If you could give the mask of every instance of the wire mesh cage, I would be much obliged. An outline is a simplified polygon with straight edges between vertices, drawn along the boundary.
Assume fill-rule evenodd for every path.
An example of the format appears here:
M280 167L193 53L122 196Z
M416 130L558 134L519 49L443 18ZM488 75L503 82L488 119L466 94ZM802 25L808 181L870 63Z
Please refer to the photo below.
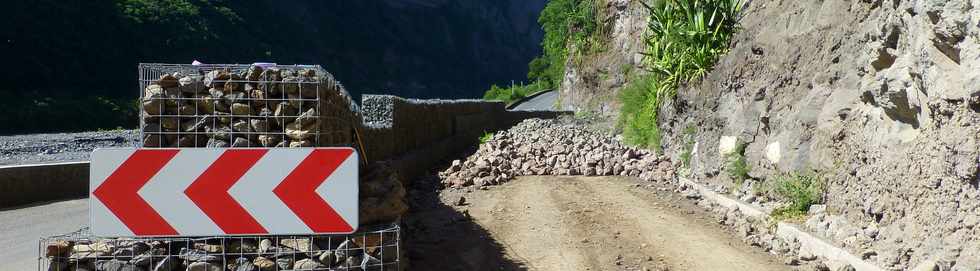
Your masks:
M399 270L400 246L401 240L399 224L388 224L372 227L364 227L358 232L348 235L258 236L155 238L103 238L92 236L86 228L74 233L44 238L39 242L39 259L38 270L58 271L133 270L171 271L182 270L220 271L225 270L233 271L326 270Z
M330 74L317 65L233 64L199 65L144 63L139 65L140 99L140 134L144 148L171 147L292 147L354 146L356 127L361 121L355 104L346 91Z

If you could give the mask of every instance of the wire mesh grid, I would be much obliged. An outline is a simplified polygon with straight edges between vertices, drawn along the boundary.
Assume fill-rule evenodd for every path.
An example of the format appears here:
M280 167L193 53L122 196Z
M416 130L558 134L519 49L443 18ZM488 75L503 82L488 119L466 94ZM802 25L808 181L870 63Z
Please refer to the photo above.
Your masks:
M171 147L280 147L353 146L354 126L360 122L356 117L356 106L339 83L318 65L250 65L234 64L196 65L145 63L139 65L140 99L140 136L144 148Z
M356 233L347 235L259 236L152 238L103 238L92 236L87 228L70 234L42 238L39 244L39 271L134 270L170 271L179 270L233 271L244 270L399 270L399 261L401 237L399 224L387 224L364 228Z

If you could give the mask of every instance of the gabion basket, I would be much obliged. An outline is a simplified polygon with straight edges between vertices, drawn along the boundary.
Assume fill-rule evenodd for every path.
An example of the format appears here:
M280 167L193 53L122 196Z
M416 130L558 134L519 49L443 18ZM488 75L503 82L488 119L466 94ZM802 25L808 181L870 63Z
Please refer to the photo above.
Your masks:
M398 223L364 228L353 234L346 235L192 237L168 238L102 238L91 235L87 228L74 233L44 238L39 242L39 271L151 270L156 271L197 270L211 271L284 270L399 270L400 246L401 241L400 228Z
M170 147L298 147L355 146L355 130L361 121L356 104L340 83L318 65L232 64L198 65L144 63L139 65L140 89L140 132L143 148Z
M345 146L358 148L356 136L361 120L357 106L343 87L318 65L236 64L194 65L145 63L139 65L140 89L140 135L142 148L177 148L200 147L223 148L258 147L312 147ZM138 270L168 271L185 270L218 271L281 270L400 270L401 246L400 226L396 223L377 226L362 226L355 234L333 235L206 236L199 237L110 238L95 236L86 228L70 234L42 238L39 243L38 270L111 271Z

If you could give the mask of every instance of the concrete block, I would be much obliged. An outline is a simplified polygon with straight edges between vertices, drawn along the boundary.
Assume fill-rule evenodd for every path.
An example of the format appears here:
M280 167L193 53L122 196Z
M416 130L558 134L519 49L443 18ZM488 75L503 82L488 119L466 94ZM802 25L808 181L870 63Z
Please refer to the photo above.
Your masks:
M88 190L89 162L68 162L62 163L6 166L0 167L0 208L6 208L35 203L49 201L83 198L88 196Z

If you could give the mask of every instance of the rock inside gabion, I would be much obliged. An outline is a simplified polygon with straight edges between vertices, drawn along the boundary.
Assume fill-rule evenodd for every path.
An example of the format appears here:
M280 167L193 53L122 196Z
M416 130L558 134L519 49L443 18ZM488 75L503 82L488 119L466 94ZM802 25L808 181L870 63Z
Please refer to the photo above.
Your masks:
M350 110L354 103L342 86L333 79L331 75L321 69L308 66L276 66L270 67L229 65L228 67L204 71L190 65L177 72L166 72L157 79L145 81L141 102L142 144L147 147L303 147L351 144L350 130L362 122L358 112ZM146 73L163 73L164 68L150 66L140 68ZM329 124L321 119L333 120Z

